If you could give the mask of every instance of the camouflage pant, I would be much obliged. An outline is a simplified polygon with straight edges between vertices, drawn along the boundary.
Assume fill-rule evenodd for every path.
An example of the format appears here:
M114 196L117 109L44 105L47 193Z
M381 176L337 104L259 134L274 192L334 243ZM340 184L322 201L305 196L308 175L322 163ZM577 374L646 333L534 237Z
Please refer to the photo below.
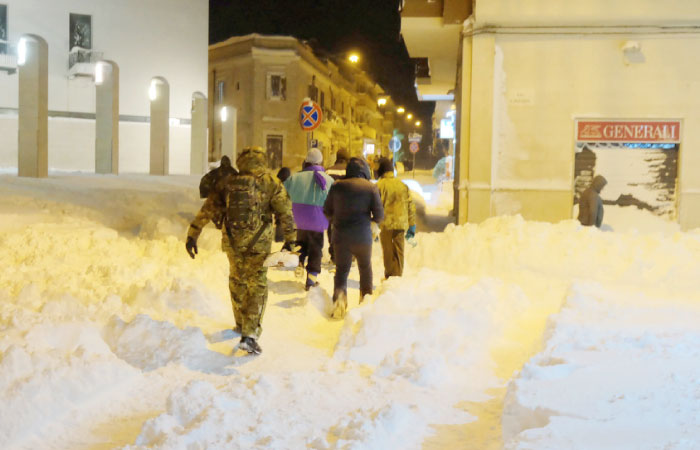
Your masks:
M229 248L226 252L230 263L229 287L230 291L234 316L237 324L241 326L242 335L256 338L260 336L262 329L261 325L267 298L267 268L262 265L269 254L243 254Z

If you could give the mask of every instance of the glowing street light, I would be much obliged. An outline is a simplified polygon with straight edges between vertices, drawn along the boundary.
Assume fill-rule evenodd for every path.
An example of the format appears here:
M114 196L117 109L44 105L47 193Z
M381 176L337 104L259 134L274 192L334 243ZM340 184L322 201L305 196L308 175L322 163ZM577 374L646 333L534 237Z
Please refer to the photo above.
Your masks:
M220 111L220 116L221 122L226 122L228 117L228 113L227 108L226 106L223 106Z
M416 127L419 127L421 125L421 121L416 121L415 124Z
M357 64L359 62L360 58L358 54L356 53L352 53L348 56L348 60L353 64Z
M100 62L97 62L95 66L95 70L94 79L96 85L102 85L104 81L104 63Z
M377 102L378 104L378 106L385 106L387 102L387 99L382 97L383 98L379 98Z
M157 93L156 80L152 80L148 91L149 99L154 102L157 98Z
M19 41L17 51L17 63L19 66L23 66L26 62L27 48L26 42L26 38L21 38Z
M398 114L403 114L405 112L405 108L401 106L396 109L398 110L396 110Z
M407 120L411 120L413 117L412 113L408 113L406 117Z

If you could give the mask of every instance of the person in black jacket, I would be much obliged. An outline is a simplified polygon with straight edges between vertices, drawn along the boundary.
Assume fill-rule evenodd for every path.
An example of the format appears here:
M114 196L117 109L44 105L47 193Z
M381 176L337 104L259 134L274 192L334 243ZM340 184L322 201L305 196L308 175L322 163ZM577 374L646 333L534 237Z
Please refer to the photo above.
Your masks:
M378 224L383 220L384 212L378 189L370 180L370 172L366 162L358 158L351 158L348 163L345 177L332 185L324 205L324 213L333 225L332 245L334 249L336 268L334 280L333 305L332 318L343 318L347 309L347 281L353 256L357 259L360 276L360 301L368 294L372 294L372 276L371 257L373 240L371 226L372 220Z

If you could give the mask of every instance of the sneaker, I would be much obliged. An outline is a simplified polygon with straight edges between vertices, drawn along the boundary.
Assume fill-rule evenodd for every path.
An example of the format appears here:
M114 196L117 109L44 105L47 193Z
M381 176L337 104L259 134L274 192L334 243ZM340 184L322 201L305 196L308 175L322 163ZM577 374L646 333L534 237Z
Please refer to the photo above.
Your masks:
M341 292L334 301L333 308L331 313L331 317L335 319L342 319L345 317L347 309L347 296L345 292Z
M318 273L308 272L305 286L305 290L307 291L311 289L309 288L315 287L319 285L319 283L317 280Z
M241 339L239 346L240 349L245 351L251 354L259 354L263 351L255 339L251 337L245 337L244 335Z
M295 277L298 278L302 278L304 274L304 266L301 264L295 268Z

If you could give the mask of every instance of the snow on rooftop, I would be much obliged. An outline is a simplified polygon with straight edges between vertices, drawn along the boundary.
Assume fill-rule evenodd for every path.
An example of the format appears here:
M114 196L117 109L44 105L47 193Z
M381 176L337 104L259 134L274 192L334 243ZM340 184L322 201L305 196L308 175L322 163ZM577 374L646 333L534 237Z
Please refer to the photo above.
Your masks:
M529 222L517 216L492 218L480 225L448 226L444 233L418 233L416 247L406 246L406 276L382 281L381 249L374 247L375 298L358 306L357 271L351 271L348 315L344 321L330 321L326 315L333 274L323 268L320 289L307 294L290 270L270 269L269 294L259 357L238 356L227 284L228 261L220 249L220 232L208 225L200 238L198 259L191 260L184 251L185 229L200 205L197 177L103 176L62 174L41 180L0 175L0 391L0 448L414 448L432 441L451 448L468 446L471 433L443 434L445 425L491 429L494 445L513 449L574 448L699 448L700 422L696 363L700 345L700 236L627 208L605 210L611 232L582 227L572 220L556 224ZM474 405L493 401L504 405L502 417L483 417ZM425 191L434 193L426 207L433 212L446 210L440 191L425 185Z

